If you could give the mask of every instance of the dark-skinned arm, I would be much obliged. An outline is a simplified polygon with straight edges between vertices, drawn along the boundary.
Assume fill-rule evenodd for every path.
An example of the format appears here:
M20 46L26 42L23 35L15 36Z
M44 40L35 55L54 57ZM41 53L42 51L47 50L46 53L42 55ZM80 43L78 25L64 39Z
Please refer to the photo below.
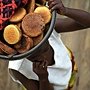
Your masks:
M53 87L50 83L48 79L43 79L45 80L40 80L39 83L40 87L39 85L39 90L54 90Z
M50 83L48 79L48 75L47 66L46 62L42 61L43 62L34 62L33 65L33 71L38 75L39 81L39 90L54 90L52 85Z
M56 22L55 28L57 32L68 32L72 31L81 30L87 28L89 28L90 26L90 13L89 13L85 11L76 9L66 8L66 11L64 15L70 18L63 18L65 19L58 18Z
M56 24L55 27L56 31L60 33L61 32L68 32L72 31L81 30L87 28L89 28L90 26L90 13L87 12L82 10L69 8L65 7L64 6L61 0L49 0L49 7L52 11L55 10L59 13L57 14L60 14L68 17L69 18L61 19L60 18L56 20Z
M62 19L63 18L59 18L56 20L55 29L58 33L67 32L75 31L82 30L86 28L89 28L90 26L85 25L87 26L84 25L80 25L82 24L70 18L66 18Z

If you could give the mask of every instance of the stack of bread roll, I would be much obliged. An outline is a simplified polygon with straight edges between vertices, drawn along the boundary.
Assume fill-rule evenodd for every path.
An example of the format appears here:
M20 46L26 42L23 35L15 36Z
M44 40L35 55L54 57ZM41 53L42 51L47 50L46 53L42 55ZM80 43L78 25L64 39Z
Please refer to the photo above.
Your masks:
M9 22L10 22L4 29L2 37L4 39L0 40L0 54L18 54L26 52L36 46L43 38L45 34L45 29L46 27L49 23L51 19L51 13L49 9L45 5L46 0L38 0L38 2L34 0L30 0L26 6L25 8L18 8L18 9L15 14L11 17Z

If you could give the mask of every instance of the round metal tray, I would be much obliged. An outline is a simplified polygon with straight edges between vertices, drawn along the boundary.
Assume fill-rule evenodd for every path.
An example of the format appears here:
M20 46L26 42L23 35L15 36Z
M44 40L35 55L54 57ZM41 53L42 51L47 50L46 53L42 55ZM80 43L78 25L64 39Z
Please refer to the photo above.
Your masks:
M55 24L56 16L56 11L53 11L52 14L52 16L49 28L46 34L41 42L37 45L28 51L22 54L16 55L6 55L8 56L4 55L0 55L0 60L8 60L6 61L18 60L24 58L25 58L32 55L36 52L37 52L38 49L47 41L51 34L53 30Z

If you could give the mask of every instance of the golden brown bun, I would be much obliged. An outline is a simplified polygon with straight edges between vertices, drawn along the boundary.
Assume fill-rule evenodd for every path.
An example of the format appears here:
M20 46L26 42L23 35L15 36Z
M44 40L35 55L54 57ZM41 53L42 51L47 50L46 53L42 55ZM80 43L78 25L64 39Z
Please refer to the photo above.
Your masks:
M28 13L30 13L34 12L35 6L35 0L30 0L30 2L29 0L26 8Z
M43 29L44 29L45 25L44 21L40 14L34 13L30 13L26 15L23 19L22 24L22 28L25 34L31 37L35 37L41 34Z
M45 6L39 6L41 7L37 7L34 12L37 13L38 13L43 17L45 24L49 23L51 19L51 13L49 9Z
M20 53L23 53L27 51L31 48L33 47L33 40L29 37L27 35L23 34L21 41L19 42L15 45L14 44L14 48Z
M8 44L15 44L20 41L22 34L20 28L17 26L12 24L10 25L9 25L5 27L3 35L5 40Z
M35 46L40 43L43 38L43 34L42 32L39 36L32 38L33 40L34 46Z
M26 10L23 8L18 8L20 9L16 10L15 14L10 18L10 22L20 22L26 14Z
M16 54L16 50L15 50L7 45L0 41L0 48L4 53L9 54Z

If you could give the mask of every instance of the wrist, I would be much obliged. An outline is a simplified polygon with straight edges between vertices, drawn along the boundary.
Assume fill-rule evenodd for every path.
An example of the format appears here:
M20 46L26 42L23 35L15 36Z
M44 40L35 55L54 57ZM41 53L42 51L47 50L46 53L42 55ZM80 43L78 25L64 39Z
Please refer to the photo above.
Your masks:
M65 15L67 10L67 7L62 6L61 8L60 6L60 10L59 8L58 12L60 15Z
M61 15L65 15L64 16L67 14L68 8L67 7L63 7L63 8L59 10Z
M39 77L39 80L42 81L48 81L48 76L44 76L46 77Z
M71 10L73 9L66 7L65 6L65 11L64 15L67 16L69 16L71 14Z
M39 78L40 83L41 82L45 82L49 81L48 78Z
M67 15L68 9L69 8L65 7L64 12L63 16L64 15Z

